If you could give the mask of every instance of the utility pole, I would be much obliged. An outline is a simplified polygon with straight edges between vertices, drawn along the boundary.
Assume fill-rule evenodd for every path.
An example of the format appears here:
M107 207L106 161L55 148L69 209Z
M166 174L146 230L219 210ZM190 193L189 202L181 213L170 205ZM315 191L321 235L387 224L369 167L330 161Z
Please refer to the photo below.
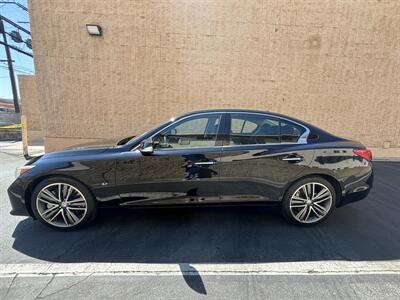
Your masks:
M0 18L0 32L2 33L3 37L4 44L8 65L10 80L12 88L13 98L15 110L16 113L20 113L20 109L18 95L15 77L14 71L11 54L10 48L7 42L7 39L5 30L3 20L4 19Z
M8 66L9 73L13 96L15 111L16 113L20 113L20 109L15 75L14 73L13 62L10 49L12 49L20 53L24 54L28 56L33 57L33 55L15 46L8 44L6 34L9 34L14 42L20 43L23 42L18 32L19 40L16 41L15 36L11 35L6 32L4 25L4 21L13 26L19 30L24 32L30 36L30 31L12 21L5 17L0 14L0 32L3 37L3 41L0 41L0 45L4 45L5 49ZM28 8L21 4L15 1L11 2L7 1L0 1L0 4L11 4L16 5L23 10L28 11ZM31 43L31 39L27 39L24 43L28 46L28 48L32 49Z

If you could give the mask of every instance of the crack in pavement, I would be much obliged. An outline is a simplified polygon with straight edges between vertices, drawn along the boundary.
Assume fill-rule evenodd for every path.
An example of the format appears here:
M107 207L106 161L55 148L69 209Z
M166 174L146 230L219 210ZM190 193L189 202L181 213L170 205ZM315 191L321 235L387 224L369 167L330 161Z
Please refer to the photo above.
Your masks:
M41 295L46 288L48 288L52 281L55 279L56 275L54 273L51 279L41 291L37 297L34 299L43 299L57 294L64 291L68 290L73 287L82 283L92 276L93 273L91 273L81 280L80 280L77 282L73 283L73 284L58 290L52 293L42 296Z
M34 299L37 300L35 299L40 299L41 297L41 295L44 291L53 281L55 277L55 274L52 274L52 276L48 282L46 284L41 290L38 294Z
M15 280L18 275L16 274L15 274L10 284L7 289L6 294L5 294L3 298L2 296L2 300L5 299L6 299L7 295L8 295Z

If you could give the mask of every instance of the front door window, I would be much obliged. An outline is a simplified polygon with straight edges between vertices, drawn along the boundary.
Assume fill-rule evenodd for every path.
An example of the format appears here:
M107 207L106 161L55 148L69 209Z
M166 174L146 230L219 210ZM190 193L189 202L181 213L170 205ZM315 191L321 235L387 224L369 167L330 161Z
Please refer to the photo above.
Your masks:
M157 148L163 149L170 148L182 148L205 147L215 146L217 138L217 135L221 120L221 114L205 114L188 118L170 126L154 137L154 141Z

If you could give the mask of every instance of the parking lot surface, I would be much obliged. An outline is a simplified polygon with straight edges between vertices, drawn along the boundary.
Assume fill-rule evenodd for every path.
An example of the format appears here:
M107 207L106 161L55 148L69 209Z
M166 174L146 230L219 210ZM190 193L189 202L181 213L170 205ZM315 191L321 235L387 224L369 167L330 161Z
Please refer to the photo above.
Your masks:
M359 298L400 298L400 162L375 162L375 185L368 198L336 210L327 221L317 226L308 228L295 227L286 223L277 208L255 207L146 210L125 211L121 210L103 211L91 226L75 232L60 232L49 229L31 218L10 216L6 189L13 179L15 167L23 164L24 160L19 153L0 151L0 297L27 298L37 297L62 298L75 296L124 298L125 293L143 298L194 298L207 295L213 298L283 298L296 295L300 298L316 297L321 298L347 298L353 296ZM107 273L109 266L120 266L122 271ZM57 271L44 271L36 265L52 267Z

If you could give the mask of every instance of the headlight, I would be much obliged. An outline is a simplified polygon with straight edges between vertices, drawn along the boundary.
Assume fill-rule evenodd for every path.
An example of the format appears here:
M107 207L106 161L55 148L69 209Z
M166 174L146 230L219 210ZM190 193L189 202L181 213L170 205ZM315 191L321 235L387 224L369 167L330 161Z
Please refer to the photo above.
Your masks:
M23 174L27 172L31 169L35 167L35 165L27 165L20 167L15 170L15 176L16 178Z

